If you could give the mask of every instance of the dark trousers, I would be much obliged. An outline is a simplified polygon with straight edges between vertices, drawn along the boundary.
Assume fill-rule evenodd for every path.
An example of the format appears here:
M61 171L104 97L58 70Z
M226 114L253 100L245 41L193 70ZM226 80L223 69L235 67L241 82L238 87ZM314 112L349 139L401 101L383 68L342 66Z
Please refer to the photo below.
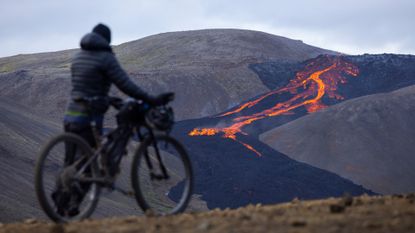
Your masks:
M92 128L90 124L70 123L66 122L65 124L64 122L64 131L67 132L73 133L80 136L81 137L88 142L89 145L94 148L96 145L96 143L94 135Z
M96 148L96 142L93 130L90 124L70 123L65 122L64 125L64 131L67 132L73 133L79 136L85 140L92 148ZM82 156L82 152L77 149L75 144L67 143L65 145L65 162L64 166L70 165ZM90 185L89 183L81 183L80 186L81 190L75 190L76 195L76 199L81 202L84 196L89 189ZM86 174L90 174L92 169L87 168L85 171ZM82 166L84 162L80 162L80 166Z

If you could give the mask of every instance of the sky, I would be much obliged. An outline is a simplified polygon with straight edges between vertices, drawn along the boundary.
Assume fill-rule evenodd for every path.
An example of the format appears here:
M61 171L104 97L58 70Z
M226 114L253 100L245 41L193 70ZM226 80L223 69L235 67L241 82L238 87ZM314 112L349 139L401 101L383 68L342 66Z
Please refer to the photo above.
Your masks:
M31 53L46 52L78 48L80 38L100 22L108 25L112 31L112 44L116 45L159 33L212 28L234 28L261 31L302 41L307 44L348 54L385 53L415 54L415 0L301 0L239 0L229 1L207 0L63 0L0 0L0 57Z

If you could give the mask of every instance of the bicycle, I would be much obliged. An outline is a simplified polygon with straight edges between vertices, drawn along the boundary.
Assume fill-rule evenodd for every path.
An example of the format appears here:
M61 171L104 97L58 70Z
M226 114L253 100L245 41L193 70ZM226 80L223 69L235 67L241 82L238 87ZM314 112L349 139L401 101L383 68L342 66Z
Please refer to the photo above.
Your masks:
M117 127L96 140L98 145L94 150L85 140L72 133L63 133L51 139L40 151L35 169L35 190L41 207L50 219L56 222L65 222L84 219L90 217L98 204L101 189L105 188L118 191L126 195L134 196L138 204L144 212L149 212L159 215L175 214L184 211L188 204L192 192L193 182L193 174L189 158L185 149L170 133L174 121L172 108L166 105L174 99L172 93L167 102L160 106L149 107L146 103L139 100L131 100L125 101L116 97L109 97L109 104L118 110L117 117ZM133 193L118 188L114 185L120 169L120 162L127 152L127 144L131 141L136 141L140 143L134 154L131 166L131 184L133 188ZM58 184L68 198L83 190L85 193L82 201L79 205L79 212L74 216L69 216L65 213L60 213L53 196ZM95 131L96 126L92 125Z

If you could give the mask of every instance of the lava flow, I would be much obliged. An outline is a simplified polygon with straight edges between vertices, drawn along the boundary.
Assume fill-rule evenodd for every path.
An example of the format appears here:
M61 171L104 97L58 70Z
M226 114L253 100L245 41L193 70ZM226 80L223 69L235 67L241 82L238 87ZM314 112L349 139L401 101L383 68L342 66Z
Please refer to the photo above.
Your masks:
M203 128L195 128L189 134L189 136L212 136L221 133L222 137L230 139L240 143L247 148L259 156L262 154L248 144L239 141L236 137L238 133L248 135L241 130L245 126L257 121L268 117L272 117L284 114L289 114L293 110L298 108L304 106L309 113L314 112L327 107L322 101L323 96L340 100L345 99L336 92L339 83L343 84L347 82L346 78L342 74L347 74L353 76L358 76L358 70L356 66L346 61L340 56L320 56L306 65L304 71L298 72L293 80L291 80L287 86L276 90L271 91L257 98L242 105L238 108L220 115L220 117L230 116L243 110L254 106L266 98L283 93L289 93L294 95L286 101L276 103L273 107L250 115L235 117L230 125L225 127Z

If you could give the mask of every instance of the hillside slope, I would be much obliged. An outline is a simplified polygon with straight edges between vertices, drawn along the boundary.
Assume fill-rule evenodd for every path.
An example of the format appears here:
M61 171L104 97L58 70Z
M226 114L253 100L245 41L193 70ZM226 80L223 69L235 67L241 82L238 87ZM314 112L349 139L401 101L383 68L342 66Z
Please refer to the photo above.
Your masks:
M5 224L0 224L0 232L24 233L29 232L104 232L113 233L136 232L209 232L213 233L226 232L309 232L323 233L330 232L358 232L362 233L371 232L398 232L402 233L415 231L415 224L413 220L415 213L415 194L407 195L385 196L370 197L364 196L353 198L345 198L308 201L302 201L294 200L290 203L271 206L252 205L234 210L215 210L203 213L189 213L164 217L139 217L117 218L98 220L91 220L60 225L33 220L28 220L23 223Z
M355 196L364 193L373 194L370 191L332 173L295 161L265 145L261 145L264 157L254 157L245 151L245 147L213 137L209 140L201 140L185 135L189 130L188 121L176 124L174 135L187 147L194 170L195 185L194 197L190 203L190 210L205 210L218 207L223 208L229 207L236 208L251 203L272 203L288 201L295 197L307 199L322 198L332 196L341 196L345 191ZM28 217L45 218L45 214L41 211L36 198L33 185L34 167L38 152L43 144L52 136L61 131L61 125L43 118L29 111L23 107L0 98L0 150L2 154L0 161L1 166L0 173L0 210L0 222L17 221ZM133 198L124 196L116 192L110 193L106 189L93 216L100 217L136 215L140 215L142 212ZM131 190L130 177L131 160L137 146L135 142L131 142L128 155L123 159L121 173L116 183L117 186L126 190ZM257 141L253 146L259 146Z
M263 119L243 128L241 133L236 134L238 141L223 138L223 133L212 136L191 137L187 134L197 127L222 127L233 122L234 118L240 116L248 117L292 98L297 94L305 93L302 84L296 91L268 96L257 104L245 109L238 114L220 117L208 117L177 122L172 133L188 148L195 172L196 192L209 208L236 208L251 203L272 203L288 201L295 197L306 199L322 198L330 196L339 196L346 192L355 195L370 193L369 188L360 186L360 180L356 179L351 182L332 172L317 168L305 163L295 161L278 151L257 140L258 135L268 130L284 124L307 114L306 108L302 105L286 114ZM331 66L334 60L341 70L334 70L321 77L329 84L332 76L345 78L337 88L343 98L332 99L329 95L323 96L322 103L329 105L335 104L345 99L357 97L370 93L384 92L414 83L413 77L415 60L414 56L388 55L365 55L361 56L322 56L299 63L257 63L253 69L261 79L262 83L271 89L281 88L295 81L294 76L305 69L311 73ZM30 126L44 123L41 118L32 123L30 119L24 117L28 108L15 109L14 116L1 118L6 133L17 131L19 135L26 135L39 142L36 131L49 129L46 125L32 130ZM26 149L27 143L21 143L20 138L6 137L0 142L10 153L3 163L11 163L18 164L16 154L33 164L33 151L39 150L36 146ZM136 206L133 200L125 200L108 209L103 204L103 211L97 211L97 216L104 214L112 215L136 213ZM21 91L20 96L30 93L39 95L49 89L32 90L37 81L15 79L10 73L2 77L8 82L14 81L13 85L26 87L27 92ZM33 195L32 189L29 185L17 191L13 189L19 186L5 180L2 186L15 191L2 193L12 199L21 193ZM361 72L359 76L337 76L345 70L344 62L353 63ZM29 176L18 176L16 184L23 180L28 184L33 179ZM21 169L16 165L16 170L3 170L4 174L20 174ZM15 106L6 104L2 112L8 113ZM57 84L52 78L48 78L51 90ZM247 148L243 143L248 144L257 150L262 156ZM33 204L33 197L18 203ZM110 197L109 202L113 204L122 199ZM397 159L402 163L410 157L404 156ZM129 189L127 177L121 181ZM127 157L124 169L129 167L129 161ZM311 90L309 99L316 95ZM394 185L400 184L400 179L395 181ZM25 213L18 209L14 213ZM47 96L53 101L54 95ZM29 71L21 71L23 76ZM41 101L35 97L32 101ZM5 86L2 91L9 91ZM337 90L333 87L327 90ZM27 136L26 140L33 140ZM9 209L13 209L12 203Z
M314 166L331 171L377 192L388 193L411 192L415 191L415 146L415 117L415 104L415 86L410 86L390 93L371 95L353 99L339 104L313 114L308 115L262 134L260 139L275 149L299 161L305 162Z
M307 45L299 41L255 31L228 29L204 30L166 33L151 36L123 44L114 47L114 51L122 64L137 83L145 90L154 94L166 91L175 91L177 97L174 106L176 110L178 119L194 118L214 114L224 110L247 98L257 95L268 90L253 71L247 65L267 60L296 62L306 60L321 54L334 54L334 52ZM66 104L70 87L70 60L76 49L57 52L14 56L0 59L0 96L9 98L34 109L56 118L60 117Z

